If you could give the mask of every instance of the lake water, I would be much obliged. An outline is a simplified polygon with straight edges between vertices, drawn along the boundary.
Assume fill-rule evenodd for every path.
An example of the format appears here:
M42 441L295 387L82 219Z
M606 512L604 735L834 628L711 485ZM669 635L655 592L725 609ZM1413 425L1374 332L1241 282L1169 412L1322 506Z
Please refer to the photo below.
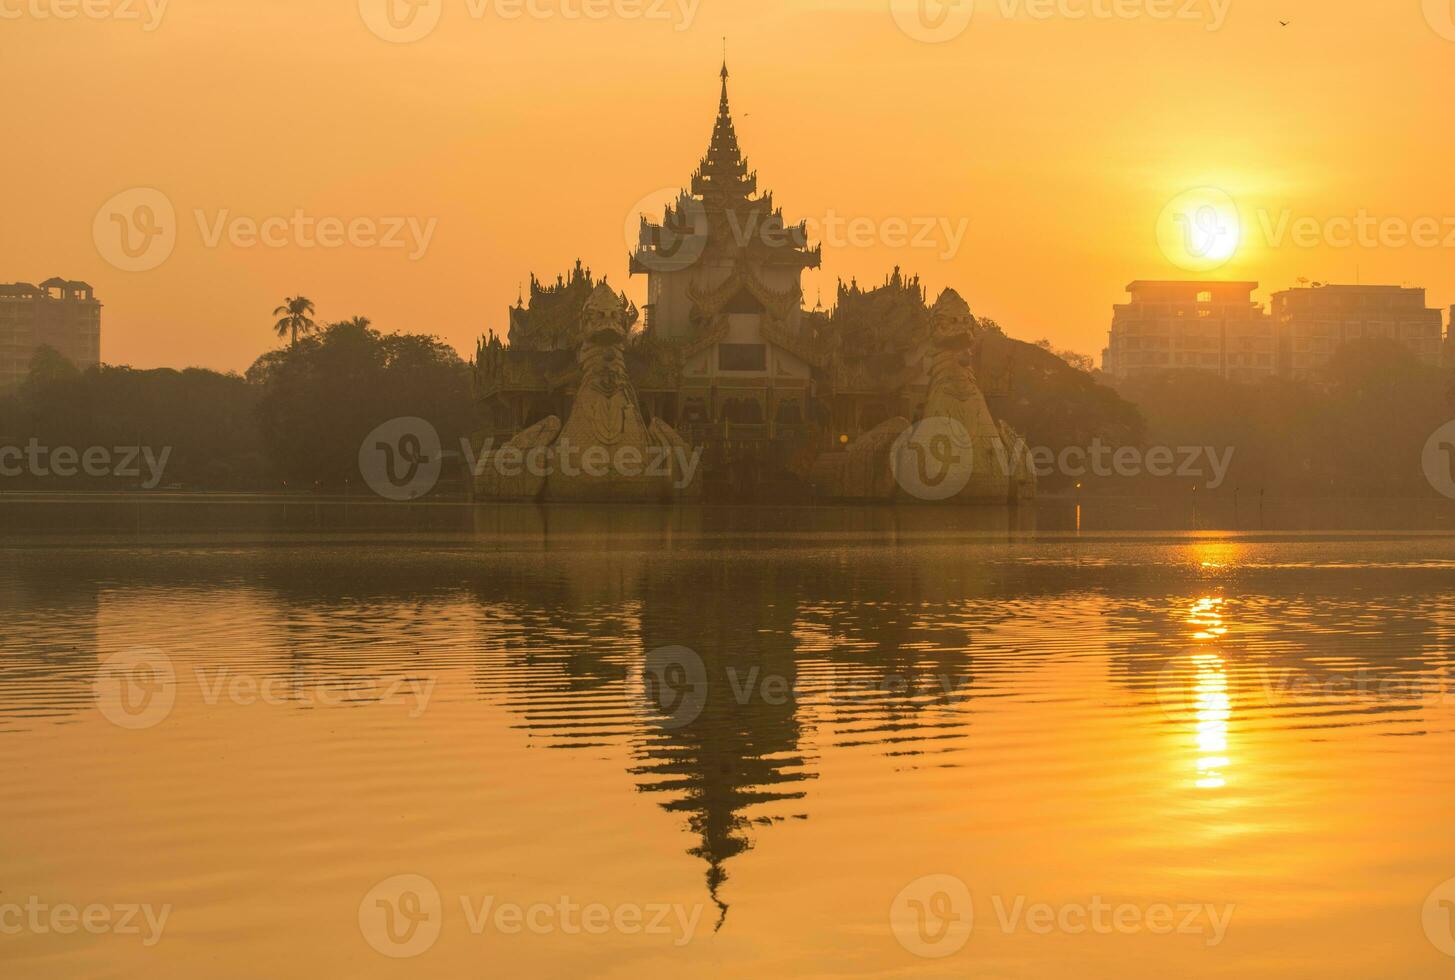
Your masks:
M1455 969L1455 535L1443 530L1274 530L1190 530L1184 510L1162 530L1116 530L1095 506L1076 519L1061 505L1038 516L966 511L480 509L417 529L171 530L7 536L0 554L5 623L0 672L0 975L7 977L965 976L984 977L1446 977Z

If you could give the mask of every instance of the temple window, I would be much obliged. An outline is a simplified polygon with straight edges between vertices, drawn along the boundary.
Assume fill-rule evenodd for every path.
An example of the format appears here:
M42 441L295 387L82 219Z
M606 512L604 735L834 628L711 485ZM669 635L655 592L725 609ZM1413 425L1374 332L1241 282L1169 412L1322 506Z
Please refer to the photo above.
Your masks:
M718 345L719 361L719 371L767 371L767 346L762 344L721 343Z

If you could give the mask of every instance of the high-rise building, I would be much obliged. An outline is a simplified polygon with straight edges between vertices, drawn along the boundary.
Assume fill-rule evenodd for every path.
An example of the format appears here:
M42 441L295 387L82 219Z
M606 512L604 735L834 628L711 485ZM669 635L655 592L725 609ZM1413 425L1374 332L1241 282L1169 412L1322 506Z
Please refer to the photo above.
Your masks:
M1276 370L1273 324L1260 305L1250 298L1257 282L1199 281L1135 281L1126 286L1131 302L1115 305L1107 347L1103 352L1103 371L1120 379L1139 373L1189 367L1209 371L1224 377L1243 379L1271 376Z
M1455 367L1455 304L1451 304L1443 348L1442 362L1444 366Z
M25 378L35 351L42 346L51 346L81 370L98 364L100 352L100 303L94 298L92 287L84 282L52 278L37 286L27 283L0 284L0 389L11 388Z
M1442 316L1440 310L1427 308L1425 289L1383 285L1339 285L1329 284L1283 290L1272 295L1272 313L1279 339L1279 372L1298 379L1316 374L1345 342L1362 338L1385 338L1398 341L1427 363L1438 366L1443 358Z

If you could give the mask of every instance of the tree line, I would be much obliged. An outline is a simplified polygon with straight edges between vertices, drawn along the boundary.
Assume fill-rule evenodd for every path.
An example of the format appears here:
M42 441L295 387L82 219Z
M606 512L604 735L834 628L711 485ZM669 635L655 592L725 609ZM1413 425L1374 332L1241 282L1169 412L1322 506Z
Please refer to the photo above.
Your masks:
M102 365L81 371L49 347L38 350L21 386L0 396L0 446L133 447L170 448L163 486L205 490L345 492L359 484L358 450L366 434L389 419L412 415L431 421L446 447L475 430L470 366L437 336L381 332L362 316L319 326L312 301L295 295L277 307L271 329L285 344L260 356L244 374ZM1427 365L1394 341L1371 339L1349 343L1334 356L1323 375L1303 382L1279 378L1243 383L1196 370L1170 370L1112 383L1078 356L1010 339L999 330L984 356L1010 366L1010 392L996 400L996 409L1034 446L1200 446L1234 449L1229 474L1220 490L1291 496L1425 496L1435 493L1420 464L1430 434L1455 416L1455 370ZM1193 489L1187 480L1072 480L1043 479L1044 492L1163 494ZM141 481L113 475L67 479L6 471L0 489L129 489Z
M469 366L443 341L427 335L380 332L363 316L319 326L311 300L291 296L275 312L274 330L287 345L265 353L242 375L196 368L143 370L105 364L81 371L52 349L39 348L19 388L0 396L0 446L69 447L82 454L89 447L151 447L157 454L170 447L163 487L227 491L345 491L358 484L358 448L367 433L392 417L419 416L436 425L443 445L454 445L474 427ZM142 482L123 475L90 476L82 472L66 480L13 465L0 482L0 489L130 489Z

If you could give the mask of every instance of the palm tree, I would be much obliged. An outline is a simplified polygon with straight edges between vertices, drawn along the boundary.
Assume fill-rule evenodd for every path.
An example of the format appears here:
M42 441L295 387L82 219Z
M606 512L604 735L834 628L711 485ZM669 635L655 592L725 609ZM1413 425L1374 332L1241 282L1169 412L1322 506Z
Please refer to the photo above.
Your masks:
M290 344L295 344L300 333L306 334L315 330L316 324L310 317L315 311L313 302L304 296L285 297L285 303L274 310L272 315L280 317L273 327L278 337L290 336Z

